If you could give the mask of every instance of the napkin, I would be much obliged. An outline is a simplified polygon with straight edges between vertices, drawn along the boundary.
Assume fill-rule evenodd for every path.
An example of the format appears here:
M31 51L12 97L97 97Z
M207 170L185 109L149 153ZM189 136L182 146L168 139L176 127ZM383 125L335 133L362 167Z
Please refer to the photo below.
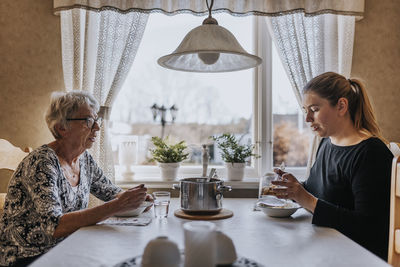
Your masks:
M259 198L258 204L261 205L272 207L282 207L286 205L287 204L287 200L276 198L278 197L272 196L266 195L268 196L263 196L260 200Z
M99 225L116 225L135 226L145 226L149 224L152 220L150 217L111 217L107 219L96 224Z
M258 207L261 205L261 206L274 207L283 207L288 204L287 200L279 199L277 197L266 195L268 196L263 196L255 202L253 207L253 211L260 211L262 210Z

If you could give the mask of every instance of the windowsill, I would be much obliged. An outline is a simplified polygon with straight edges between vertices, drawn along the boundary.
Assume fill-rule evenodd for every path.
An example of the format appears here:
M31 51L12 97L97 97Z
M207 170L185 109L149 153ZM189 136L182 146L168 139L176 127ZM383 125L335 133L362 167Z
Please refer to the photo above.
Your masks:
M224 192L224 197L231 198L258 198L258 178L248 178L241 181L224 181L224 185L231 186L233 191ZM117 183L121 188L125 189L131 188L142 183L144 183L148 189L148 193L151 193L155 191L167 191L171 192L171 197L179 197L181 192L177 189L173 189L173 184L179 184L179 181L154 181L144 179L139 181L139 179L132 181L122 181Z
M151 188L165 188L172 189L174 184L179 184L179 180L173 181L166 181L147 179L136 179L131 181L124 180L126 181L119 181L118 180L117 185L123 188L129 188L136 185L142 184L146 184L146 187ZM259 179L257 178L245 178L244 180L240 181L225 181L224 179L224 184L236 189L258 189Z
M201 166L184 166L180 167L177 180L173 181L164 181L160 179L160 169L156 166L136 166L134 169L135 174L131 177L127 177L123 178L119 170L118 166L116 166L116 184L123 188L129 188L141 184L146 184L146 188L168 189L172 189L174 184L179 184L180 179L192 177L201 177L201 173L202 169ZM232 189L258 189L259 183L259 176L254 169L250 167L246 167L245 174L245 178L241 181L230 181L226 180L225 166L211 166L207 169L216 168L219 179L224 180L224 184L232 187ZM293 168L287 168L286 170L294 175L300 181L304 181L306 169L305 167L297 167Z

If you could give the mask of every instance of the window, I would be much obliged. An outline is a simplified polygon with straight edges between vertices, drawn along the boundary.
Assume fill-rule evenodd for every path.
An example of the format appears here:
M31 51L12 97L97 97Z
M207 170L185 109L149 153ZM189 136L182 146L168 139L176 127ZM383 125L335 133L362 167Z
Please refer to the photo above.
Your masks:
M246 168L246 177L257 177L265 171L272 168L272 147L267 139L272 141L272 131L264 128L272 129L272 113L275 121L280 116L281 125L287 125L299 111L290 87L286 86L285 93L290 100L281 97L281 91L272 88L281 88L280 80L287 79L282 67L278 70L273 64L272 79L280 81L267 88L270 96L272 91L279 101L286 99L291 104L279 109L273 108L266 112L265 107L270 107L273 101L266 96L257 69L253 69L227 73L193 73L167 70L157 64L157 59L162 56L171 53L179 44L188 31L202 24L204 18L186 14L171 16L156 13L150 15L145 32L130 72L113 106L111 117L111 131L114 159L117 164L117 179L127 179L133 175L137 179L153 180L159 178L159 169L150 160L149 150L151 136L168 136L173 141L185 140L190 150L190 158L181 165L180 172L182 177L197 176L201 174L201 144L207 144L211 158L210 164L219 168L218 174L224 176L223 163L217 148L208 137L226 132L234 133L244 143L260 144L257 153L261 155L263 160L252 160ZM259 41L258 32L267 32L260 19L251 16L241 17L233 17L227 13L213 14L220 24L232 32L247 52L255 54L257 49L272 54L266 47L271 47L270 39ZM154 120L151 107L155 104L166 109L166 125L162 126L159 117ZM263 65L270 66L271 62L280 61L276 56L265 59ZM274 152L274 163L287 158ZM170 111L171 106L177 109L175 121ZM276 107L282 107L281 103ZM297 124L292 127L298 128Z
M275 46L272 46L272 84L273 106L272 110L273 130L273 166L279 166L283 161L287 167L306 167L311 134L310 128L305 125L305 119L291 87L290 82L286 74L277 52Z

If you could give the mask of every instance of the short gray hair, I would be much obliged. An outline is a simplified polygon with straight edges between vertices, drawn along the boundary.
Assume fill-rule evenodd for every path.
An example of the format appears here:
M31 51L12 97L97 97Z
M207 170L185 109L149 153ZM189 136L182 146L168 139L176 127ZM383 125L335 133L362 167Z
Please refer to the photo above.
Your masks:
M85 105L89 106L97 112L98 112L100 107L98 102L90 93L83 91L73 91L69 92L53 92L51 96L51 100L50 105L46 113L45 118L48 127L52 134L56 139L60 139L61 137L57 131L55 126L59 124L63 127L67 128L67 119L74 115L78 109Z

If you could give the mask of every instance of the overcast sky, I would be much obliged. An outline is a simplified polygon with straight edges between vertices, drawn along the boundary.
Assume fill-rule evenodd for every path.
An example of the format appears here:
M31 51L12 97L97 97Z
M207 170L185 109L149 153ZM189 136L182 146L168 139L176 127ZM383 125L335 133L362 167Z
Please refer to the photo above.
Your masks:
M152 13L149 17L145 32L133 65L125 83L114 105L112 116L112 120L121 120L133 122L141 122L152 121L150 106L155 103L169 107L173 104L177 105L179 109L177 117L177 122L224 123L241 118L250 118L252 111L252 84L253 70L248 70L225 73L191 73L171 70L163 68L157 64L157 59L162 56L173 52L188 32L201 24L204 18L186 14L182 14L174 16L167 16L157 13ZM274 51L273 80L273 108L275 114L297 113L297 104L284 71ZM250 53L254 53L253 49L251 25L253 17L234 17L228 14L216 14L212 15L218 20L219 25L224 27L233 33L245 50Z

